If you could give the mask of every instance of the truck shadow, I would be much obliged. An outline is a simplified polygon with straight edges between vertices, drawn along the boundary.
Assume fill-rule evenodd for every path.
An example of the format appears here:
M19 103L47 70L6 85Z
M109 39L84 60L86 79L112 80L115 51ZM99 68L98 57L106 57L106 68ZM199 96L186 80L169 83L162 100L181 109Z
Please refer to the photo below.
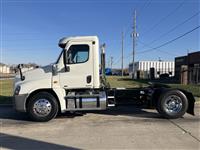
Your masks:
M161 115L156 112L155 110L151 109L142 109L144 108L140 106L130 105L132 106L123 105L122 106L118 106L116 107L110 108L107 110L100 112L106 115L122 115L135 117L146 118L158 118L162 119Z
M89 113L92 113L106 115L111 115L115 116L120 115L136 117L145 118L162 118L158 113L152 110L147 110L149 111L144 110L140 107L138 106L134 106L131 105L127 106L119 106L110 108L106 110L94 110L90 111L72 112L67 112L63 114L58 114L57 119L67 118L71 118L78 117L85 115ZM10 120L23 121L27 121L27 123L31 123L32 122L26 113L20 113L15 111L11 105L6 106L4 105L5 106L0 106L0 119L3 120Z
M1 104L12 104L12 96L8 96L0 95L0 100Z
M28 116L27 114L18 112L15 111L12 105L0 105L0 119L5 119L16 120L27 121L31 121Z
M63 145L56 144L43 141L41 141L29 138L22 137L8 134L2 133L0 133L0 146L1 148L17 150L28 149L32 150L39 149L49 149L53 150L57 149L68 150L79 150L79 148L76 148Z
M99 114L106 115L111 115L116 116L120 115L125 116L129 116L143 118L154 118L163 119L160 114L159 114L152 109L148 109L148 111L146 111L147 109L144 110L141 106L129 105L121 105L123 106L112 107L106 110L97 110L85 111L70 113L66 113L59 116L56 118L65 118L69 117L71 118L85 115L89 113Z

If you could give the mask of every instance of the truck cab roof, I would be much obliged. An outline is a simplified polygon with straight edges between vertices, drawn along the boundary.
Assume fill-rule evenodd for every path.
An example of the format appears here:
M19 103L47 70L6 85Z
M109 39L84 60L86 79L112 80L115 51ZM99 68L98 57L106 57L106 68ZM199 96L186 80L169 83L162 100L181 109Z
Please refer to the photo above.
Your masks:
M76 36L72 37L65 37L59 40L59 44L58 42L59 47L64 48L65 48L66 45L68 41L73 40L79 41L82 40L80 41L85 40L92 40L97 41L98 39L98 37L96 36Z

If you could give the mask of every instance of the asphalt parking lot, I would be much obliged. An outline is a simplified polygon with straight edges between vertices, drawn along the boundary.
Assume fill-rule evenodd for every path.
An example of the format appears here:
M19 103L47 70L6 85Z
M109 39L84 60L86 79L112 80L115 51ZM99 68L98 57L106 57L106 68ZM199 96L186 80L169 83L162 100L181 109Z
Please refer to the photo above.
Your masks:
M0 149L21 149L19 150L28 149L70 149L74 150L81 149L188 149L200 149L200 104L195 109L196 116L192 116L187 114L182 118L174 120L162 119L155 110L145 109L140 109L139 107L131 106L128 107L122 106L105 111L100 111L86 112L82 114L70 114L68 113L58 117L50 122L42 123L32 122L25 114L17 113L10 107L0 106Z

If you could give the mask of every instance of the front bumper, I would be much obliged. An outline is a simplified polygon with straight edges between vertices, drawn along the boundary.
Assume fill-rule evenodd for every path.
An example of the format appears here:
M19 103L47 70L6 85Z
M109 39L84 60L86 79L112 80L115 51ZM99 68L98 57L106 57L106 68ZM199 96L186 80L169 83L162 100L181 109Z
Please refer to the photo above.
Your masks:
M18 95L14 95L13 97L14 99L13 98L14 105L14 109L17 111L22 112L26 112L26 99L28 94L22 94Z

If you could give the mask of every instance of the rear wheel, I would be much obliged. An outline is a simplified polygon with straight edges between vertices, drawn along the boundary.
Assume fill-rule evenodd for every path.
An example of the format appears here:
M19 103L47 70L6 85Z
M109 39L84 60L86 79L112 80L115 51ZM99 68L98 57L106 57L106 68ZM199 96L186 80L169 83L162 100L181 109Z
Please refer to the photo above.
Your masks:
M173 90L169 91L165 92L167 93L163 93L158 101L157 107L157 111L163 116L167 118L173 119L182 117L185 113L187 111L188 105L188 101L185 95L181 91L177 90Z
M54 96L47 92L42 92L38 93L30 98L28 105L27 110L31 119L35 121L42 121L40 122L48 121L52 119L57 115L58 111L58 104Z

